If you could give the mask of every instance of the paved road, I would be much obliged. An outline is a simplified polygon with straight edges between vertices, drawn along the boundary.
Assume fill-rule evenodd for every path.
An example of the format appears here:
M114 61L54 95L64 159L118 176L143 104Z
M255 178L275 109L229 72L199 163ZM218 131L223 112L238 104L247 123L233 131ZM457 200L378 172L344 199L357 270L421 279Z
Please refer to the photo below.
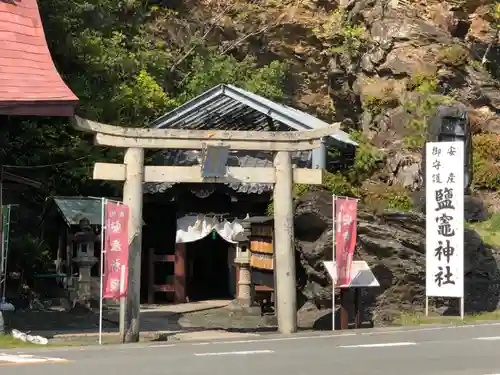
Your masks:
M19 352L7 351L0 355L0 374L5 372L1 367L5 365L9 375L100 375L116 373L123 375L184 375L205 375L209 373L220 375L252 375L256 374L297 375L308 375L316 373L334 372L339 375L401 375L485 375L500 374L500 324L455 327L436 327L407 330L388 330L352 333L352 331L344 333L300 334L288 337L268 336L246 340L168 344L154 344L76 348L44 349L26 352L19 358ZM16 359L25 359L20 364ZM44 363L35 362L44 359Z

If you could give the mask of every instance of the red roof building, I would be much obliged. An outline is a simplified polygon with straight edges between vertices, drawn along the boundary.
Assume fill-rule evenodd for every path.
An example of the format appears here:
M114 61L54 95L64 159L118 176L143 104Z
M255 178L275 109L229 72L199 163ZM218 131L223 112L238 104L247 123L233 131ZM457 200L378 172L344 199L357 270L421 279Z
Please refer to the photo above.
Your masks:
M37 0L0 0L0 115L66 116L72 116L78 99L61 78L54 65L48 48L38 7Z

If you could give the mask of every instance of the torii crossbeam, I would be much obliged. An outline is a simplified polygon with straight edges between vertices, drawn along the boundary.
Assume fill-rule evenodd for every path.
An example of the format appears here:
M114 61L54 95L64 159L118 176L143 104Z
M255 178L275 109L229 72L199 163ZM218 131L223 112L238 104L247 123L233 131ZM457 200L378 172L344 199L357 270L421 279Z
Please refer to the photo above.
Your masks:
M126 128L102 124L75 116L75 129L95 134L95 142L99 145L127 148L123 164L97 163L94 168L94 179L105 180L124 181L123 200L130 208L129 234L131 267L129 269L130 286L127 304L129 313L127 318L126 327L119 327L127 342L135 342L139 340L140 284L143 189L144 182L226 183L230 182L253 183L275 183L274 194L275 252L276 262L275 268L278 324L280 333L291 333L297 330L296 270L295 265L292 194L293 183L310 184L323 184L323 170L293 168L291 160L291 152L314 149L320 146L321 139L338 132L339 124L315 130L275 132L249 131L217 131L139 128ZM225 176L216 178L203 178L200 166L182 167L160 166L144 166L144 148L165 149L201 149L209 145L227 147L232 150L255 150L275 152L274 167L262 168L227 167Z

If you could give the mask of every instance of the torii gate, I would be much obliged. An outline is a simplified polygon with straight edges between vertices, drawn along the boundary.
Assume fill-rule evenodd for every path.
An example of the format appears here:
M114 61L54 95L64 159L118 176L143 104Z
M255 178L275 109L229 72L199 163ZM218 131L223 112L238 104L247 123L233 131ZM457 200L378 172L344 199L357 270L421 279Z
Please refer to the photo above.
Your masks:
M293 183L308 184L322 184L324 170L293 168L291 157L291 152L312 150L319 147L323 138L338 132L339 124L315 130L270 132L254 131L217 131L139 128L126 128L102 124L75 116L75 129L95 134L95 143L99 145L126 148L123 164L95 163L93 178L100 180L124 181L123 200L130 208L129 233L130 250L129 291L127 298L127 331L125 339L128 343L139 341L140 285L142 228L143 182L205 183L220 183L241 182L275 184L274 193L275 266L278 328L280 332L286 334L297 332L297 309L292 190ZM232 150L254 150L275 152L274 168L242 167L227 167L225 176L216 178L202 178L201 166L144 166L144 149L183 149L200 150L207 146L226 147ZM124 326L119 330L125 335Z

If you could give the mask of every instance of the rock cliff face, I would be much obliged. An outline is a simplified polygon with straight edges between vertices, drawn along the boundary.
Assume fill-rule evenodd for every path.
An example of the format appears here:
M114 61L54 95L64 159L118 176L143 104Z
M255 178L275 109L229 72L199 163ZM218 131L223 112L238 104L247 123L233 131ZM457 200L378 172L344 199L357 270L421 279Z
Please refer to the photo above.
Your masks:
M346 127L362 130L371 142L383 150L387 157L387 164L381 178L382 183L399 184L409 190L417 190L422 186L417 172L426 118L436 104L446 102L460 102L468 109L475 133L500 133L498 66L500 55L498 44L499 15L493 11L494 0L422 0L418 1L398 0L348 0L341 8L340 1L308 0L256 0L245 2L229 2L225 0L203 0L193 5L199 15L199 19L214 22L213 31L207 34L208 41L227 47L224 51L238 56L255 55L262 64L277 59L288 62L289 74L285 88L292 105L312 112L328 121L342 121Z
M337 117L354 118L367 108L346 107L345 104L365 104L366 96L389 96L384 104L390 106L399 103L391 100L389 95L407 91L406 80L416 75L437 76L440 92L445 94L453 91L457 98L473 107L497 107L500 101L496 82L474 62L482 59L489 44L494 43L486 58L493 63L497 57L495 21L490 10L493 0L406 1L400 0L395 8L391 6L392 0L351 0L342 8L337 1L310 0L296 1L256 0L242 3L219 0L205 0L192 5L197 11L199 21L211 17L216 26L208 37L243 55L249 53L258 56L262 60L281 59L290 62L292 73L301 72L291 78L295 105L316 109L320 115L327 116L332 114L328 96L334 100ZM496 116L488 126L494 131L499 131ZM339 9L346 17L341 19Z
M369 264L380 283L381 287L365 291L363 298L368 312L376 323L390 322L403 311L420 311L424 309L425 286L425 220L422 214L408 213L384 212L376 215L365 209L361 208L358 214L358 234L355 258L364 260ZM331 195L326 192L310 192L297 201L295 222L296 230L296 248L299 260L298 273L300 279L299 292L305 301L313 302L319 309L331 306L331 282L321 261L332 259L332 213ZM498 266L500 259L500 251L484 244L477 233L467 229L465 233L465 287L466 291L465 306L467 312L491 311L496 309L500 300L500 273ZM456 312L456 301L441 300L431 303L431 309L438 313Z
M349 19L361 22L369 35L360 58L347 67L338 56L333 56L335 63L331 72L332 98L336 101L335 94L343 84L342 74L352 71L356 71L356 78L348 90L360 99L361 115L354 119L376 145L387 150L389 157L387 172L391 178L411 190L420 188L417 174L419 155L412 151L422 145L421 136L425 129L428 114L436 103L454 102L464 104L470 113L475 131L496 132L500 129L499 117L496 115L500 97L497 82L480 61L485 54L490 58L495 56L486 53L489 44L495 44L496 32L489 10L493 2L483 1L438 1L412 2L400 1L396 8L388 7L388 1L351 1L347 9Z

